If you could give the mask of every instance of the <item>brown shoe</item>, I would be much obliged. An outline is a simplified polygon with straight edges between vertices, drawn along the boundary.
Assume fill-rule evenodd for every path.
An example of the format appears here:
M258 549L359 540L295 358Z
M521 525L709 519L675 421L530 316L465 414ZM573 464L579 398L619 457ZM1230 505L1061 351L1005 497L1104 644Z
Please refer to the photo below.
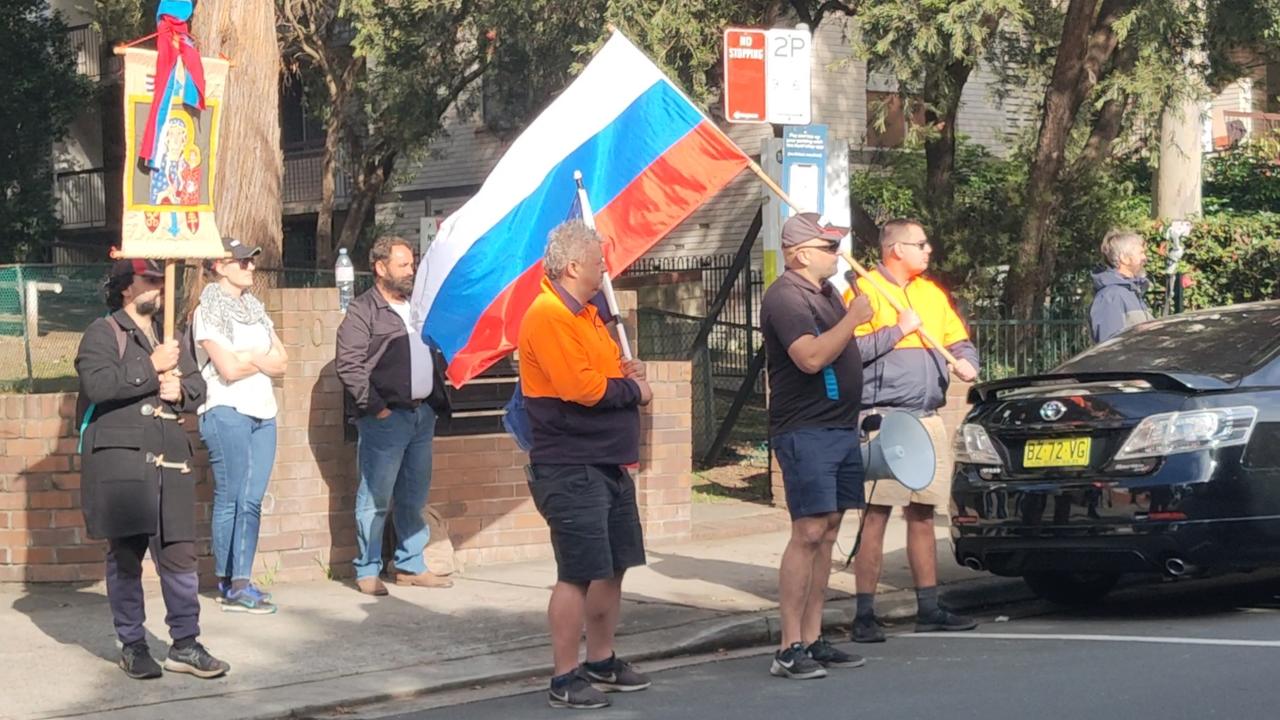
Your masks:
M375 576L360 578L356 580L356 585L360 592L372 596L387 596L389 593L385 585L379 577Z
M453 586L453 582L448 579L427 571L420 574L395 573L395 584L402 586L412 586L432 588L448 588Z

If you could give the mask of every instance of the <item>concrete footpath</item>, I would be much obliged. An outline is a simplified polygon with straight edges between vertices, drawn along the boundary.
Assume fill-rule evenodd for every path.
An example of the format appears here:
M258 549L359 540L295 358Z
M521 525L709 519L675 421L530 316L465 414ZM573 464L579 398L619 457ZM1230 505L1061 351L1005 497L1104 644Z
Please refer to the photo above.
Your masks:
M118 651L102 586L0 586L0 718L19 720L70 717L197 720L296 717L312 711L548 673L551 659L545 628L545 608L554 575L552 560L466 570L449 590L390 587L391 597L373 598L358 594L350 583L326 582L281 585L269 588L282 610L273 616L222 613L210 595L202 599L203 642L233 667L229 676L209 681L173 674L151 681L131 681L114 664ZM776 641L777 566L787 538L784 515L771 510L738 522L767 532L649 547L648 565L627 574L618 653L636 661ZM1020 582L996 578L955 565L942 527L938 531L943 603L960 611L1029 598ZM888 530L879 612L889 620L907 621L915 610L904 546L905 526L896 515ZM836 549L827 624L847 628L852 609L853 578ZM158 585L148 589L148 629L153 654L162 659L168 640ZM857 516L850 516L839 542L846 553L853 540Z

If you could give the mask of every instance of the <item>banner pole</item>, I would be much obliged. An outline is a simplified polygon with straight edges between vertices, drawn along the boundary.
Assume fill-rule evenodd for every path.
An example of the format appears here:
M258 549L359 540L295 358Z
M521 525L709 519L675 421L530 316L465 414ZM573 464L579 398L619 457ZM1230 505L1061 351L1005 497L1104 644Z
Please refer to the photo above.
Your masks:
M905 310L904 306L873 276L848 252L841 252L842 257L859 276L866 279L889 303L899 314ZM797 213L802 211L789 197L783 190L754 160L749 160L749 167L766 185L777 196ZM930 334L922 325L916 331L924 341L938 351L950 365L954 365L958 362L957 358Z

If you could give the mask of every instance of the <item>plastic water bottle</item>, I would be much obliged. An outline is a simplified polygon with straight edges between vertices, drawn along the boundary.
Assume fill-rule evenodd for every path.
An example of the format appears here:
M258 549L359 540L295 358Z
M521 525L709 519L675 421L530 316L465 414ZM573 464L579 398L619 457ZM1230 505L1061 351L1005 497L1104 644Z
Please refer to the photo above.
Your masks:
M353 298L354 292L354 268L346 248L340 248L337 260L335 264L335 279L338 292L339 311L345 313L349 304Z

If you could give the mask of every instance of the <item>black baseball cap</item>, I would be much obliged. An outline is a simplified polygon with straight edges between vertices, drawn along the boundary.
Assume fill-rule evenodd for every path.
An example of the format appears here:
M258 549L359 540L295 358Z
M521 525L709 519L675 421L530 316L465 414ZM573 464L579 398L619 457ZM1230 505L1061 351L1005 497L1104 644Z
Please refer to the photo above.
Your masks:
M263 250L259 247L255 247L251 248L243 244L239 240L229 236L224 236L222 239L224 250L229 253L234 260L242 260L260 255Z
M160 265L154 260L133 258L135 259L119 259L114 262L110 271L110 277L114 280L122 280L138 275L154 278L164 278L164 272Z

